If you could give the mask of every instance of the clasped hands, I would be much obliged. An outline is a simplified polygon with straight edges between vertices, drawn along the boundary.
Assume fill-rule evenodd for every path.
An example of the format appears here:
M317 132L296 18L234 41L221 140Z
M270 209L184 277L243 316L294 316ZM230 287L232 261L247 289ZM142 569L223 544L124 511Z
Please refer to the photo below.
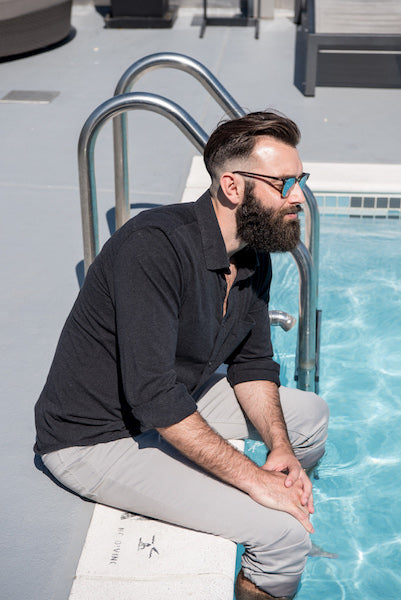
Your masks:
M314 533L314 529L310 521L310 516L314 511L312 487L312 483L291 449L284 446L275 448L269 452L266 462L261 468L269 474L269 481L266 482L269 489L268 498L262 496L253 498L266 506L287 512L298 519L309 533Z

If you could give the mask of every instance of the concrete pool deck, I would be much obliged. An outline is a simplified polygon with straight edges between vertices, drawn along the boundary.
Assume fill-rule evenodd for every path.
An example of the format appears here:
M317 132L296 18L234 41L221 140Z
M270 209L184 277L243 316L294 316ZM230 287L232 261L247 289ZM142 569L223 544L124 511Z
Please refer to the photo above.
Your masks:
M261 23L260 39L255 41L253 28L208 27L204 39L199 39L199 28L192 25L193 17L201 12L200 3L194 8L183 6L172 30L105 30L102 17L90 3L75 4L72 16L77 35L70 42L51 51L0 63L0 98L14 90L59 92L48 104L0 102L1 153L0 186L2 212L1 250L2 290L1 298L2 390L2 457L1 531L2 597L12 600L67 600L94 507L53 484L34 464L32 448L34 441L33 407L46 378L59 333L79 289L77 273L83 259L77 165L77 143L81 127L92 110L111 95L121 74L136 60L150 53L166 51L186 53L205 64L247 111L273 107L292 117L303 131L300 152L306 163L362 164L372 172L371 165L391 165L396 171L400 166L401 90L318 88L315 98L305 98L293 84L295 29L289 10L277 10L274 19ZM129 123L132 214L143 207L180 201L195 150L169 122L151 114L130 115ZM148 73L134 89L168 96L189 110L208 133L223 116L222 111L190 76L170 70ZM96 155L101 242L110 235L108 216L114 204L111 127L106 126L99 137ZM339 172L338 179L347 179L345 172Z

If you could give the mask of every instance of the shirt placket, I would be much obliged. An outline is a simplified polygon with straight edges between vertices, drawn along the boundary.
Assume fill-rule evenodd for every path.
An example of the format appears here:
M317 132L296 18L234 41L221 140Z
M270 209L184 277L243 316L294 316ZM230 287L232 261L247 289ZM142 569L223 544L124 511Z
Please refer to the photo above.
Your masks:
M227 300L227 308L226 313L223 317L223 307L225 298L227 291L227 283L223 274L221 274L222 279L221 286L222 293L221 297L220 324L219 330L217 335L215 341L208 365L213 371L222 362L223 358L219 354L221 349L224 345L224 342L231 328L230 324L235 321L235 296L237 292L237 282L234 282L230 290Z

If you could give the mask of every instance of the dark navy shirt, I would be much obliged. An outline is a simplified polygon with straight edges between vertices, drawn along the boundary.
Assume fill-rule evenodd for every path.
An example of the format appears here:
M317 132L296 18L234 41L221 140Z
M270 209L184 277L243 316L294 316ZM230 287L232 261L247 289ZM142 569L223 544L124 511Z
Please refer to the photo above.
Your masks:
M35 451L42 454L65 447L106 442L137 434L142 430L175 424L196 411L195 393L222 363L228 363L227 376L231 386L249 380L270 380L279 384L279 366L273 361L268 312L268 301L271 278L271 263L269 255L245 248L236 254L237 276L229 294L226 313L223 317L223 305L227 289L225 275L230 272L229 260L210 196L207 191L196 203L171 205L144 212L132 219L111 237L90 267L83 286L63 329L46 384L35 408L37 435Z

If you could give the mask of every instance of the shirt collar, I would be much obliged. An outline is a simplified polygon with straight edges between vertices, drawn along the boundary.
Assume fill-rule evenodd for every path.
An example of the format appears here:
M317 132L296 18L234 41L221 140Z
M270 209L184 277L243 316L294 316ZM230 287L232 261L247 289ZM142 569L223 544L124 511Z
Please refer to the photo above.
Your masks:
M204 255L207 269L212 270L220 270L229 271L230 265L224 241L213 205L209 191L206 191L195 203L195 212L199 224ZM246 247L237 253L238 259L238 273L237 280L244 279L254 273L256 268L259 264L257 253L252 248Z

